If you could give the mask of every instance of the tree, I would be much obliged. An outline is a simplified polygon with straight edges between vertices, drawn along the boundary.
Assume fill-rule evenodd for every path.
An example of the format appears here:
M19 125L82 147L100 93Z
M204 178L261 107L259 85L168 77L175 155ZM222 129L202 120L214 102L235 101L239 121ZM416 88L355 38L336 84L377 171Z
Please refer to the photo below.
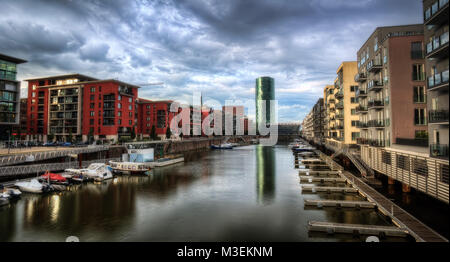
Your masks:
M156 129L154 125L152 125L150 137L153 139L151 140L156 140L157 136L156 133Z
M168 126L166 130L166 139L170 139L172 135L172 133L170 127Z

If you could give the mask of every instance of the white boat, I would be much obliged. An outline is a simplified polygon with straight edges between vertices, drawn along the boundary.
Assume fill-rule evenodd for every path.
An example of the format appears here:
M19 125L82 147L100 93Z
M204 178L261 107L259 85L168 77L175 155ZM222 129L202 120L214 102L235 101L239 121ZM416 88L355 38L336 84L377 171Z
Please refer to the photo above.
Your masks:
M214 149L231 149L233 148L232 144L228 143L222 143L224 144L216 145L211 145L211 148Z
M45 188L43 184L42 184L36 179L32 179L31 181L27 182L18 182L14 185L17 186L22 192L35 193L43 193Z
M87 168L82 171L82 175L84 175L95 180L96 181L101 181L114 178L113 177L113 175L109 166L103 163L94 163L90 165Z

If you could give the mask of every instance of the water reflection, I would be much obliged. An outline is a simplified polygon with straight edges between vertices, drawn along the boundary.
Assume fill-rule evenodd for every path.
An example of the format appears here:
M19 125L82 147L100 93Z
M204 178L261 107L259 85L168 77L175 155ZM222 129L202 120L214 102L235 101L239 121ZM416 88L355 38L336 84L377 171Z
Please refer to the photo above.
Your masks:
M275 194L275 170L276 166L275 159L274 150L272 147L258 146L256 149L256 174L257 182L256 180L257 194L257 199L258 203L267 204L271 203L273 201Z

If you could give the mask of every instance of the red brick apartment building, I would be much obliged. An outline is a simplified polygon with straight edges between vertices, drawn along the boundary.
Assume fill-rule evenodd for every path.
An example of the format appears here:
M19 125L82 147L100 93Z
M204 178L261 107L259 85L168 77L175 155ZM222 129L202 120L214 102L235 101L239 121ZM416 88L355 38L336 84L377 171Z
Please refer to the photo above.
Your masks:
M69 74L42 78L28 79L27 126L27 131L30 139L37 139L41 141L47 141L49 137L59 141L67 141L70 136L86 142L89 138L98 139L117 140L121 137L129 137L137 126L137 106L138 86L131 85L114 79L102 80L79 74Z
M146 138L151 136L151 132L153 125L155 128L155 133L158 137L162 138L166 138L167 128L170 128L170 124L173 118L178 113L174 112L170 112L170 106L175 102L171 100L163 101L153 101L145 99L139 98L137 103L138 107L137 120L138 118L137 132L140 138Z

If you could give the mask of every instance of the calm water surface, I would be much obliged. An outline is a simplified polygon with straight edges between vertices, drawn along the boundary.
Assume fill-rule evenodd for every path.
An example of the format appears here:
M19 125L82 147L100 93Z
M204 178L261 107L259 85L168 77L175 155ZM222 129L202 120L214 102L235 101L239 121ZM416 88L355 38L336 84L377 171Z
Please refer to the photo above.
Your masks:
M328 236L324 234L308 234L307 225L309 220L364 224L389 225L385 218L376 211L328 208L319 210L304 207L304 199L333 199L362 200L358 195L330 194L302 194L298 174L298 170L294 169L294 158L291 151L285 146L268 147L256 146L246 146L227 151L213 151L194 154L184 163L156 170L149 177L122 176L104 183L73 186L68 191L61 194L37 195L25 194L21 199L7 207L0 208L0 241L64 241L69 236L77 236L82 241L361 241L365 240L343 235ZM402 239L388 239L388 241L402 241Z

